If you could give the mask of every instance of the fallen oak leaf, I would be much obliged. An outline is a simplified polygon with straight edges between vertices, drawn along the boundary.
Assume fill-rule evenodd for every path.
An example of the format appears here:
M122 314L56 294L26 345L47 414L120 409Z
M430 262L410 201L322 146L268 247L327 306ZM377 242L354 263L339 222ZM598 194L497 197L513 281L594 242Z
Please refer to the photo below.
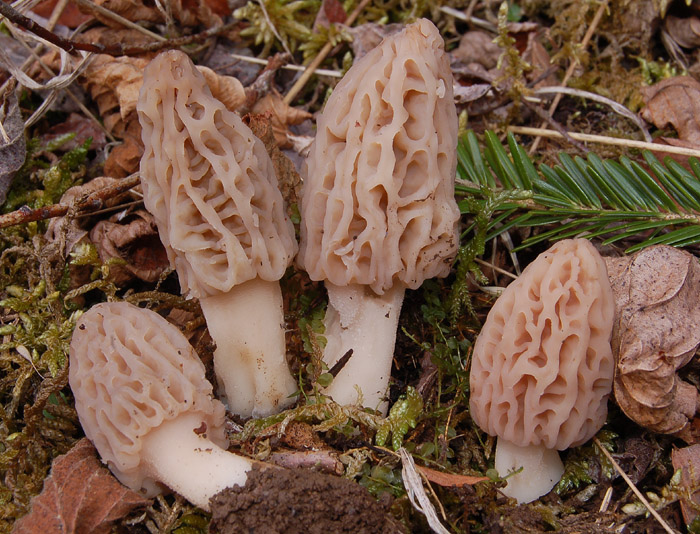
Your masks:
M115 479L107 469L100 464L93 445L84 437L66 454L54 459L50 476L45 481L43 491L32 499L30 512L15 522L12 534L110 534L114 523L127 515L137 508L146 506L152 502L124 486Z
M482 476L475 476L454 474L442 472L423 466L416 465L416 467L426 479L433 483L437 484L444 487L460 487L466 485L473 485L479 482L490 480L488 477Z

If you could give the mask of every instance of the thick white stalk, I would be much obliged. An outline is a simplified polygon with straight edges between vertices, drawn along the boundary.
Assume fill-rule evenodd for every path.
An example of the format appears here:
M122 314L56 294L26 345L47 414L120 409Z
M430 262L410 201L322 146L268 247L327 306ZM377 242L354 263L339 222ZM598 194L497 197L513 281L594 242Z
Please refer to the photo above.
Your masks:
M270 415L292 404L295 398L289 398L298 388L289 370L286 359L285 330L282 294L278 282L267 282L257 278L234 287L229 293L199 299L211 335L217 346L214 355L214 367L220 387L224 390L227 404L231 411L244 417Z
M533 501L549 492L560 480L564 472L564 467L557 450L535 445L523 447L518 446L503 438L498 438L495 455L495 467L501 478L522 467L522 471L507 478L507 486L501 491L507 496L515 499L520 503L527 503Z
M323 359L330 369L352 348L352 355L330 385L324 392L340 404L351 404L358 401L358 386L363 395L363 405L386 414L388 406L387 396L399 316L405 292L404 286L397 284L380 296L364 285L339 286L326 282L329 301L324 323L327 342Z
M197 506L208 511L210 498L225 488L235 485L243 486L247 478L247 473L253 466L255 462L247 458L225 451L206 437L206 431L202 426L202 416L197 414L182 414L175 419L165 422L155 429L151 430L143 440L141 459L149 475L178 493Z

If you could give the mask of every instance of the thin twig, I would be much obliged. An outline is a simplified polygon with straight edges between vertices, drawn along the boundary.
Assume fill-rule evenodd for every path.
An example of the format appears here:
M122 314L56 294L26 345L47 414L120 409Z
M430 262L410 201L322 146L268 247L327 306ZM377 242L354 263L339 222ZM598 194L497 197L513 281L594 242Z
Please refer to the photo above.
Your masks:
M268 60L251 56L247 56L231 53L228 55L234 59L251 63L262 65L268 65ZM314 74L325 76L340 78L342 77L342 73L340 71L328 69L316 69ZM304 72L307 68L299 65L288 64L281 67L283 69Z
M588 29L581 42L581 49L585 50L587 47L607 7L609 0L603 0L600 4ZM566 86L569 80L573 75L579 61L574 60L569 65L561 84L562 86ZM548 111L549 115L552 117L561 99L561 95L557 94L555 97ZM530 154L533 154L539 145L540 139L538 136L534 141L529 151ZM541 126L542 128L545 123L543 122Z
M557 86L552 87L541 87L534 90L534 94L562 94L579 97L595 101L607 105L617 113L632 121L637 125L644 135L645 141L652 142L652 138L648 131L644 122L640 117L621 104L613 100L597 94L587 91L572 88Z
M585 147L582 143L580 143L570 136L566 129L556 121L554 119L538 106L534 105L523 99L522 104L533 112L539 117L545 121L544 123L549 125L553 128L565 139L576 148L584 153L588 153L589 149Z
M289 105L292 101L306 84L313 74L333 48L333 44L329 41L324 46L319 53L292 87L284 99L284 103ZM370 0L363 0L347 18L345 24L350 27L370 2Z
M140 178L137 173L121 180L117 183L93 192L77 199L72 204L55 204L35 209L24 206L13 212L0 216L0 229L24 223L37 221L66 215L71 210L77 213L101 209L104 205L105 201L129 190L139 183Z
M589 134L568 132L569 137L578 141L588 142L633 148L644 149L656 152L660 152L695 157L700 158L700 150L646 142ZM552 138L564 138L559 132L552 130L541 128L510 126L507 131L518 134Z
M646 498L622 469L609 452L601 443L598 439L594 437L593 440L596 445L609 461L639 499L649 512L659 523L668 534L678 534L677 531L673 530L660 515L651 505Z
M498 28L493 24L483 19L472 16L467 17L462 11L447 6L443 6L438 9L444 13L454 17L460 20L464 21L491 32L496 33Z

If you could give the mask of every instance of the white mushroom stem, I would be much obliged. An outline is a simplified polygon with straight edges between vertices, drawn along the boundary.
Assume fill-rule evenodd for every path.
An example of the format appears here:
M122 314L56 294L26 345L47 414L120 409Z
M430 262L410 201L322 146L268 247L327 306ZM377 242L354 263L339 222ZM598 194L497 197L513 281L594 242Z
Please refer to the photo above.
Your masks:
M289 370L286 359L284 314L282 294L278 282L269 282L256 278L235 287L227 293L199 299L211 335L217 346L214 355L214 366L219 384L223 388L228 406L231 411L244 417L257 417L270 415L294 402L293 394L298 388Z
M225 488L235 485L244 486L248 472L256 462L226 451L207 438L201 415L195 413L181 415L174 419L167 421L149 432L142 442L141 460L150 476L158 480L204 510L208 511L210 498Z
M398 320L404 296L404 285L396 284L382 295L375 294L369 287L362 285L337 286L327 281L326 286L329 298L328 308L324 319L326 343L323 359L330 369L351 349L352 354L331 384L324 392L340 404L355 404L358 399L358 387L362 394L363 405L386 414L388 406L387 395L393 357Z
M503 438L498 438L495 456L495 467L500 476L504 477L510 473L523 467L521 471L507 478L507 486L501 491L507 496L515 499L520 503L527 503L533 501L549 492L561 478L564 472L564 467L557 450L535 445L521 447Z

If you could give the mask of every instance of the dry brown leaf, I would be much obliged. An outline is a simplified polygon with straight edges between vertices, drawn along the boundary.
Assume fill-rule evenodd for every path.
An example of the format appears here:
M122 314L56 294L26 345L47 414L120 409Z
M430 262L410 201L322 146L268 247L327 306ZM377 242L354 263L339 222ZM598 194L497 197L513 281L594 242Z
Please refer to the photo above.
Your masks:
M472 485L480 482L489 480L489 478L484 476L473 476L453 474L441 472L424 466L415 466L429 481L444 487L460 487L466 485Z
M466 64L477 63L481 65L487 70L495 68L499 58L502 53L502 49L493 42L494 38L492 35L482 31L477 30L465 32L461 37L459 47L450 53L456 59Z
M120 214L113 215L109 220L99 221L90 232L90 239L95 245L102 261L106 262L113 258L124 260L124 264L110 265L110 279L118 286L122 287L130 282L135 278L148 282L155 282L169 266L167 255L158 235L158 230L152 215L144 210L138 210L124 217Z
M667 16L664 20L664 25L673 40L682 47L687 48L694 48L700 45L700 18L695 16L684 18L673 16Z
M666 79L652 86L644 87L640 90L646 106L641 111L642 118L660 128L670 125L676 129L680 141L692 143L696 148L700 146L700 83L689 76L680 76Z
M81 13L76 4L69 2L66 5L57 21L58 24L71 28L75 28L93 18L92 16ZM44 0L36 5L32 10L36 14L47 19L51 16L58 0Z
M288 127L294 125L300 124L306 120L312 118L311 114L303 110L290 106L284 102L282 97L276 92L272 92L257 101L253 107L252 112L259 114L270 113L273 134L276 141L280 148L291 148L292 144L287 138Z
M111 150L104 164L104 174L111 177L118 178L123 178L130 175L139 169L140 160L144 150L143 144L139 136L131 135L124 135L124 142L118 145ZM129 124L129 128L137 126L140 134L140 126L137 121L133 121Z
M278 186L287 205L288 215L292 215L291 211L292 205L297 204L301 186L301 178L294 164L280 149L274 136L272 121L269 113L264 114L249 114L244 117L244 121L246 122L256 136L263 142L270 157L273 163L278 181Z
M168 14L182 26L193 26L202 25L208 27L221 25L222 21L218 15L214 14L207 2L200 0L172 0L167 3ZM142 21L156 23L166 23L166 15L154 5L148 5L141 0L95 0L95 3L133 22ZM95 11L94 16L108 27L121 28L123 25Z
M128 57L114 57L103 54L97 56L86 70L82 78L93 99L97 104L105 126L112 134L118 137L123 136L129 122L136 121L136 104L143 81L143 72L149 59ZM224 103L228 109L235 111L245 100L245 92L241 83L233 77L220 76L206 67L198 67L209 84L213 95Z
M700 486L700 444L696 444L680 449L674 449L671 454L672 463L674 470L681 469L681 486L689 492L692 492L692 502L689 502L687 498L681 497L680 503L684 521L687 526L698 516L698 507L700 507L700 490L696 489Z
M53 463L51 474L45 481L41 494L32 499L30 513L15 522L12 534L110 534L114 522L129 514L137 508L146 506L151 502L118 482L105 467L100 464L93 446L87 439L82 439L66 454L58 457Z
M694 386L679 379L676 372L691 360L700 341L700 305L700 265L693 255L666 245L657 245L641 251L632 256L606 259L610 279L616 302L616 317L611 344L617 361L614 389L616 400L627 416L642 426L661 433L678 433L682 437L687 437L688 423L696 411L698 392Z
M93 139L89 147L93 150L101 150L106 145L106 138L104 132L95 121L81 114L75 113L71 113L65 121L49 128L40 138L43 145L65 134L74 133L75 137L71 140L61 145L60 150L71 150L84 143L89 138Z
M344 23L347 18L347 13L339 0L323 0L321 7L319 10L313 25L314 30L317 31L318 26L328 27L332 23Z

